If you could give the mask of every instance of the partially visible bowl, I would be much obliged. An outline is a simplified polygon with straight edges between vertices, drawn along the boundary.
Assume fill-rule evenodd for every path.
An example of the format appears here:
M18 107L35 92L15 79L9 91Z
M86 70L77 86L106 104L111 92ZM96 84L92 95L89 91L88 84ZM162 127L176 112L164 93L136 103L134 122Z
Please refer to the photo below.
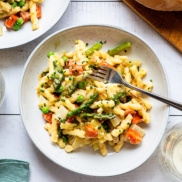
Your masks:
M112 176L128 172L143 164L151 155L157 147L164 133L166 127L169 109L168 106L158 101L151 98L147 98L153 107L150 112L151 116L151 123L145 127L146 134L140 146L138 147L125 145L119 153L112 152L108 152L108 155L104 157L91 149L86 147L72 153L67 153L56 145L52 144L49 134L44 129L44 121L38 108L38 97L36 91L38 84L38 76L47 66L47 53L51 51L54 52L63 52L72 50L74 45L75 40L80 39L92 46L96 41L106 41L103 50L106 51L110 48L116 46L122 41L128 41L132 43L132 47L131 51L127 51L126 55L131 58L129 59L142 60L142 65L147 71L147 79L152 79L154 83L154 92L167 97L168 95L168 86L166 76L163 68L159 60L151 48L139 37L131 33L116 27L101 25L86 25L84 26L73 27L56 32L45 39L36 47L29 57L24 68L21 83L19 99L21 115L26 129L30 137L39 150L50 159L59 165L65 168L78 173L95 176Z
M32 29L32 25L30 21L27 22L21 29L17 31L9 30L5 27L4 23L5 19L0 19L0 27L2 28L3 34L0 38L2 43L0 45L0 49L4 49L17 46L22 45L31 41L39 37L45 33L47 31L53 27L62 16L66 10L70 2L70 0L54 0L54 3L51 2L53 1L43 1L42 5L41 3L42 11L42 17L39 21L39 29L38 29L34 31Z
M4 100L5 94L5 81L3 76L1 72L0 73L0 106L1 106Z

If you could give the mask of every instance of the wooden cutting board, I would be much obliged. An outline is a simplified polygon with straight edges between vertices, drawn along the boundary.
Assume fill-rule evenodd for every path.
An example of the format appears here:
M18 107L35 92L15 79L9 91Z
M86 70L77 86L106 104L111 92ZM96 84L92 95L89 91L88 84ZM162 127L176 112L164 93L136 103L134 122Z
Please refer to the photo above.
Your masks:
M123 2L127 5L143 19L152 27L181 52L182 52L182 11L176 12L170 12L158 11L147 8L140 4L134 0L123 0Z

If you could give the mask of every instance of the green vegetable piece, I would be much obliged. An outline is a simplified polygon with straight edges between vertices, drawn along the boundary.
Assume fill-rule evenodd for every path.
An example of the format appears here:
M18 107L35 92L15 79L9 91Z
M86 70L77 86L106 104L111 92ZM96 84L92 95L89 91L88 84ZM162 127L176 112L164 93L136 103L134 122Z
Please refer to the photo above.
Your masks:
M84 103L80 106L74 110L68 112L67 117L68 118L69 118L76 115L80 114L82 110L86 109L87 108L94 102L95 102L95 101L98 97L99 94L98 93L97 91L96 93L89 97L91 98L89 99Z
M66 143L67 143L68 139L64 134L62 137L63 142Z
M76 90L78 82L74 76L73 79L72 85L68 87L68 94L69 96Z
M18 4L18 6L23 7L25 5L25 1L24 0L20 0Z
M83 102L85 98L83 95L79 95L76 101L79 103Z
M94 52L96 50L98 50L102 48L103 43L99 42L100 43L96 43L85 52L86 55L88 56Z
M120 45L110 50L108 50L108 54L111 56L113 56L119 53L119 52L128 48L131 47L131 43L130 42L127 42L123 43Z
M58 125L58 127L57 132L59 140L61 137L62 139L62 131L60 127L60 125Z
M65 56L62 57L62 58L64 62L66 62L68 58Z
M42 107L41 109L42 113L46 114L49 113L49 108L47 107Z
M126 96L126 92L119 92L116 94L114 94L114 96L110 98L110 99L114 101L117 106L120 102L120 99L125 97Z
M78 88L81 89L82 89L89 83L85 81L86 82L79 82L78 84Z
M55 91L58 93L60 93L64 91L64 87L62 85Z
M12 7L14 8L18 6L17 2L13 2Z
M107 113L103 114L89 113L84 113L80 114L80 117L84 118L87 117L95 119L103 120L107 120L114 119L116 116L113 114Z
M49 57L55 54L54 52L49 52L47 55L48 58L51 58Z
M14 30L16 31L20 29L24 22L25 21L21 18L18 18L16 22L13 27Z
M63 74L60 73L56 75L53 82L53 86L55 91L59 93L59 92L61 88L59 87L61 87L61 83L64 77Z
M107 122L105 124L105 121L102 125L106 132L108 133L110 128Z

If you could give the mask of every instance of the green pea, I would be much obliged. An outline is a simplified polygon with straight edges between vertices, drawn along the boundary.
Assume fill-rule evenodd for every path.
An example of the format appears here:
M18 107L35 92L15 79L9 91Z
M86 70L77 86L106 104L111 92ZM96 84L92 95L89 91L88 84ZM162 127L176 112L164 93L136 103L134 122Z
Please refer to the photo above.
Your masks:
M47 55L48 58L50 58L50 56L54 55L54 52L49 52Z
M17 2L13 2L12 6L13 8L17 7Z
M26 3L22 0L20 2L19 0L18 6L23 7L25 4Z
M79 89L83 89L88 83L86 81L84 82L80 82L78 83L78 87Z
M49 113L49 108L47 107L43 107L42 106L41 111L45 114Z
M83 95L79 95L77 99L77 102L80 103L84 101L85 97Z
M18 18L16 22L13 27L14 30L16 31L20 29L24 22L25 21L21 18Z

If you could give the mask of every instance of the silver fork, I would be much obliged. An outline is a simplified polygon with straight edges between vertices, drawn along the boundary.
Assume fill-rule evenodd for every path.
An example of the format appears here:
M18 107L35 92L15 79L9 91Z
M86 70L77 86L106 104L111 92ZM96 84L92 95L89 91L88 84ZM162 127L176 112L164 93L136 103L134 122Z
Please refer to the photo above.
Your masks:
M117 71L111 68L102 66L103 67L101 67L97 69L93 69L93 73L87 76L88 77L92 79L94 79L100 81L107 81L111 83L116 83L125 85L127 87L140 92L151 97L156 99L173 107L177 109L182 110L182 103L177 102L166 98L153 93L149 92L138 87L134 86L131 84L127 83Z

